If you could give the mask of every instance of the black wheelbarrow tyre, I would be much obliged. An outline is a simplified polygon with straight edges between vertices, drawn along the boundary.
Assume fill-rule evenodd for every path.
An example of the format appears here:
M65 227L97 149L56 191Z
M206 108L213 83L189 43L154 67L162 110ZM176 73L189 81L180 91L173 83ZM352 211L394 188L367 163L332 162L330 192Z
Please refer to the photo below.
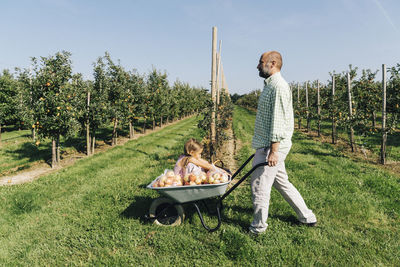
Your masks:
M153 201L150 207L149 212L150 217L155 217L163 210L167 207L168 207L167 212L167 218L163 218L155 219L154 222L155 224L163 226L176 226L181 224L184 220L184 210L181 204L169 205L175 203L172 199L166 198L160 197L162 198L158 198ZM170 205L170 207L167 206Z

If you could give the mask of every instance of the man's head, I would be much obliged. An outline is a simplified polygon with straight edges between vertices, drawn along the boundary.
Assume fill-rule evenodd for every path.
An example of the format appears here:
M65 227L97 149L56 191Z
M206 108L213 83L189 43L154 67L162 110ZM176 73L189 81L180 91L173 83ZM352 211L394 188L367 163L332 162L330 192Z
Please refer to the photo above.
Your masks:
M280 71L282 66L282 58L280 53L276 51L270 51L262 54L258 65L257 68L259 71L259 76L264 78L268 78L269 77L275 73Z

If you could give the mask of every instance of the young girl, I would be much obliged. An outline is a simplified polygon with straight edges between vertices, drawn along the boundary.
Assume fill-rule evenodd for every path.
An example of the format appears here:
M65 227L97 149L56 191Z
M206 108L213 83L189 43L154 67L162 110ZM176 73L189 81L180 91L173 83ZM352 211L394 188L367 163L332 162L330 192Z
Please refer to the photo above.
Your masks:
M203 146L195 139L191 138L185 143L184 148L184 154L179 157L174 168L174 172L181 175L182 178L188 173L193 173L198 175L202 172L206 172L210 170L215 170L216 167L200 157L203 150Z

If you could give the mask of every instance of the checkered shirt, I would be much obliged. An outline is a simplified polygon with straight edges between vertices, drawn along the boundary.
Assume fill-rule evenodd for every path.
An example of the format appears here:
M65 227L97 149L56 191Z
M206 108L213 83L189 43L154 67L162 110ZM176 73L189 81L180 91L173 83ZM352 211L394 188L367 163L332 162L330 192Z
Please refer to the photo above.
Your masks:
M255 124L254 134L252 142L252 148L257 149L270 146L272 142L280 142L279 151L286 154L288 153L292 145L291 140L294 128L294 119L292 101L292 92L289 85L283 78L279 71L263 81L265 85L259 98Z

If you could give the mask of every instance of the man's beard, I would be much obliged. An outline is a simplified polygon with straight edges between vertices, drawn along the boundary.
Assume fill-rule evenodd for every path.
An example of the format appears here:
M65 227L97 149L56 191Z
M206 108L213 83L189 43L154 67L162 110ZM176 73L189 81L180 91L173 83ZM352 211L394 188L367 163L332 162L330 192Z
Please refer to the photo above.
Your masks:
M268 73L269 72L264 69L260 70L259 71L259 76L266 79L270 77L271 75Z

